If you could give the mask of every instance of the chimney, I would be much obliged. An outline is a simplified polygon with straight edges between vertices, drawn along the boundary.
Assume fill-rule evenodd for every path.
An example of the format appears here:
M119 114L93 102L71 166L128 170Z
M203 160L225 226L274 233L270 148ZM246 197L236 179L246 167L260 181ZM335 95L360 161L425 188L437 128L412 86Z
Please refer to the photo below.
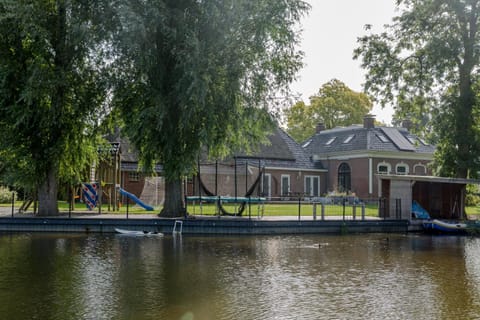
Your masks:
M316 127L316 133L318 133L325 130L325 124L322 122L321 122L317 124Z
M404 119L402 122L402 127L408 130L409 131L411 130L413 125L411 120L409 119Z
M375 115L368 114L364 116L364 122L363 120L364 128L367 129L371 129L375 127Z

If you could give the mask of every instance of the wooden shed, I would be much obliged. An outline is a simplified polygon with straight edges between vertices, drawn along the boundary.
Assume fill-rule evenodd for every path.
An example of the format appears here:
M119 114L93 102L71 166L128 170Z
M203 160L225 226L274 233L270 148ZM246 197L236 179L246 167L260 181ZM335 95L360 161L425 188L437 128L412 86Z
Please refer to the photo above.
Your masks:
M377 175L380 187L379 193L385 204L381 210L380 215L386 218L412 219L412 202L416 201L428 212L431 218L444 219L462 219L466 218L465 211L465 206L466 184L480 184L479 180L425 176L401 175Z

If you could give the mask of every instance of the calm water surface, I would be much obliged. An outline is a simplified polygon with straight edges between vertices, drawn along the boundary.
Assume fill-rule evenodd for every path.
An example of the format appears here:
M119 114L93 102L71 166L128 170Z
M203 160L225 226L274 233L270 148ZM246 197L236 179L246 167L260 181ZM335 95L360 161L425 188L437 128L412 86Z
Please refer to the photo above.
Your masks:
M158 238L115 235L3 234L0 238L0 319L254 319L480 319L480 238L458 237L436 237L411 235L289 236L227 237L195 237L191 236Z

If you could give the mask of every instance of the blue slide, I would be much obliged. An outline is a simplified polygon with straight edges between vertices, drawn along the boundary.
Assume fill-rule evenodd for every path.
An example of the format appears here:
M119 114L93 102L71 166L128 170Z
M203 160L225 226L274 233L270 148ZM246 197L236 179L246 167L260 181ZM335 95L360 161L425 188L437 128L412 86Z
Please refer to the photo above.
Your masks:
M154 209L153 207L148 205L143 202L138 198L134 195L121 188L119 188L119 190L120 194L125 196L131 199L137 204L144 208L145 210L149 211L153 211Z

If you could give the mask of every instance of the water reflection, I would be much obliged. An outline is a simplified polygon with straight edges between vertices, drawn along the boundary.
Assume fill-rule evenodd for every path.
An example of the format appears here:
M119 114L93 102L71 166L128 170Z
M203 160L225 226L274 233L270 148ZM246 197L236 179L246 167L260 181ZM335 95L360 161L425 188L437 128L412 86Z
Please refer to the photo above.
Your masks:
M480 239L464 237L434 237L414 235L289 236L235 237L203 237L181 236L158 238L111 235L72 235L20 234L18 235L0 235L0 319L317 319L422 319L477 318L480 311Z

